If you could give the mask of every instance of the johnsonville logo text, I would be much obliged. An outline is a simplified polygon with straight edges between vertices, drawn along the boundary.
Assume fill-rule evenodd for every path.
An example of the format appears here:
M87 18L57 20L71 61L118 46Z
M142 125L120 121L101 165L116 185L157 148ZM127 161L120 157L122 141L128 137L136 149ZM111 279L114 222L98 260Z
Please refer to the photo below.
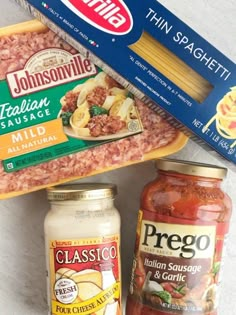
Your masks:
M61 0L67 7L82 19L91 25L105 32L116 35L123 35L129 33L133 26L133 21L132 16L128 8L123 1L117 0Z
M95 66L89 59L85 58L79 54L75 55L70 54L70 53L60 49L46 49L36 54L30 58L23 69L18 71L7 74L7 80L12 97L15 98L29 94L52 87L67 83L73 81L88 77L97 73L97 70Z

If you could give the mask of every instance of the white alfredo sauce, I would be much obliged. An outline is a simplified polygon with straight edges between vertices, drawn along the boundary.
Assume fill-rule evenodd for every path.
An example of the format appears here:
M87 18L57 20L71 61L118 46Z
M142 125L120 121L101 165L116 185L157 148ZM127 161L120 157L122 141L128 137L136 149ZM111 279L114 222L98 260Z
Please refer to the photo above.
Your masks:
M48 198L51 204L51 208L46 216L44 226L45 234L47 276L49 314L88 314L88 310L95 314L114 315L122 314L121 299L120 242L120 226L121 224L120 215L114 204L114 197L116 193L116 186L109 184L76 184L74 185L66 185L50 188L48 190Z

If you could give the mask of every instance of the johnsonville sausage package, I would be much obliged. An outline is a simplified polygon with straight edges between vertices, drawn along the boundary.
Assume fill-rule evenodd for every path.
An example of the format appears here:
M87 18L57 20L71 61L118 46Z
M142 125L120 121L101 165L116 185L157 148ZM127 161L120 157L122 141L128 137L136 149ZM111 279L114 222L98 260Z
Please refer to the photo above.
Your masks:
M125 88L90 61L89 56L83 56L37 20L7 27L0 30L0 157L1 161L0 170L0 195L1 199L25 193L64 182L99 173L119 167L173 153L183 147L187 141L187 137L177 130L137 99Z
M236 91L236 67L234 63L177 17L168 10L157 0L142 1L124 0L50 0L46 1L36 0L15 0L21 5L59 34L76 48L84 54L89 50L91 60L116 79L157 112L172 118L173 126L178 121L179 125L192 132L194 138L206 144L227 160L233 162L229 165L236 171L236 117L235 113Z

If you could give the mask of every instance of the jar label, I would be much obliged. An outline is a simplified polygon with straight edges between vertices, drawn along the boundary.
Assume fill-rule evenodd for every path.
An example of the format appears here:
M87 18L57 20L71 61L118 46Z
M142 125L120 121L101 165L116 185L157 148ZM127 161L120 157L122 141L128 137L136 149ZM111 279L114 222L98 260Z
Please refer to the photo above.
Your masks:
M163 314L168 314L174 311L183 312L179 314L202 314L213 311L217 307L219 292L219 274L222 263L222 252L228 229L228 224L223 223L215 224L210 222L194 221L172 218L149 211L140 211L138 223L135 255L130 290L130 294L140 300L146 305L163 312Z
M90 238L75 240L54 240L50 241L50 268L49 273L50 279L51 315L72 314L78 314L87 315L92 314L113 315L121 315L121 309L120 304L121 300L120 267L120 255L119 251L120 245L120 240L118 235L114 235L97 238Z

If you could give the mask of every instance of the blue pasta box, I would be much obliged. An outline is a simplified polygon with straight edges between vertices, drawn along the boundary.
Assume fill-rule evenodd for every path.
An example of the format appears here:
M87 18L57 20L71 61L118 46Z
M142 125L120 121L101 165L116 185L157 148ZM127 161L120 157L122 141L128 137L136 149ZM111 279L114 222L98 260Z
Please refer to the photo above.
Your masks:
M236 162L236 70L235 63L228 58L156 0L142 1L122 0L48 0L44 2L40 0L15 0L22 6L56 32L84 55L89 54L92 61L112 76L144 102L158 113L169 119L173 125L190 133L195 138L206 144L217 152L234 166Z

